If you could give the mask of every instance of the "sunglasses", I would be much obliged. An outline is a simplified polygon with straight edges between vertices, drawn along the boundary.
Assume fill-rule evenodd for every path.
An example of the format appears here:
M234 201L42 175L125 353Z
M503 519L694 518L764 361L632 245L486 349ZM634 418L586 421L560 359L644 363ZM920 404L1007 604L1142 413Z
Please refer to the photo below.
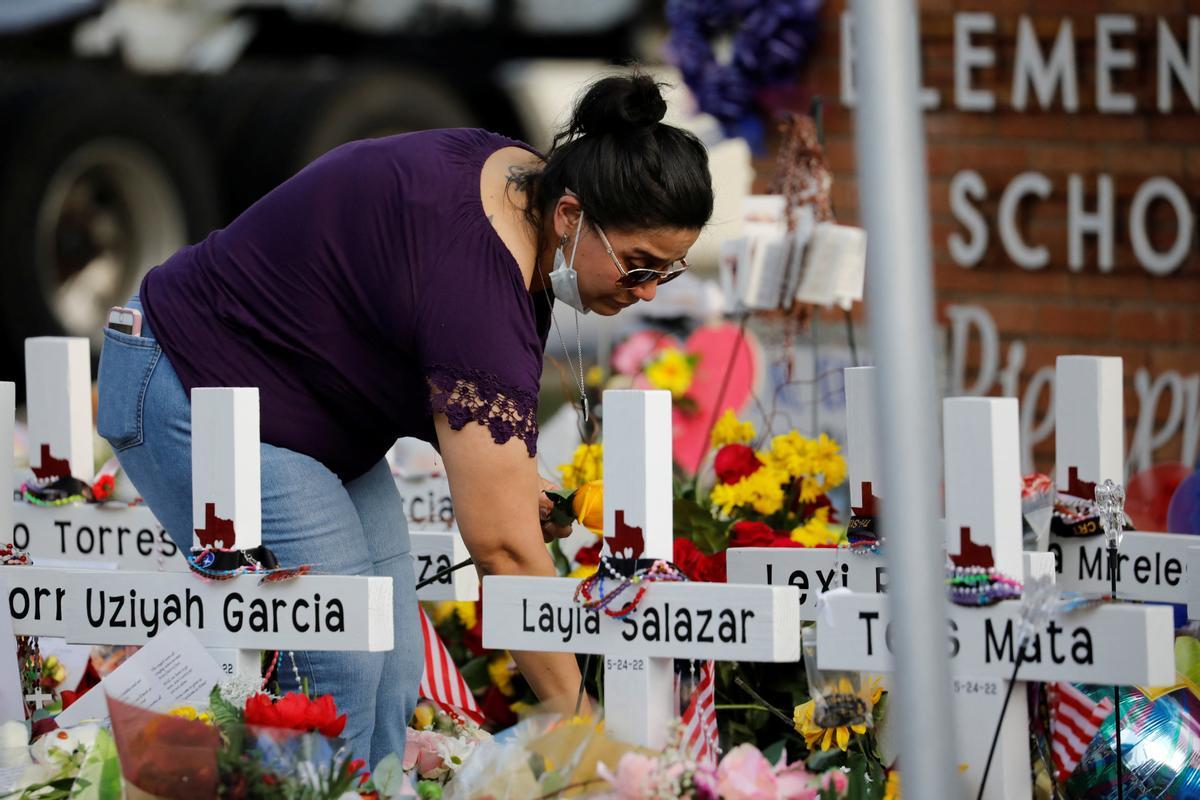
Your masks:
M619 288L635 288L656 280L658 285L667 283L687 271L689 267L686 259L682 258L668 263L661 268L640 268L626 269L617 255L602 229L593 222L593 226L597 232L608 254L621 275L616 283Z

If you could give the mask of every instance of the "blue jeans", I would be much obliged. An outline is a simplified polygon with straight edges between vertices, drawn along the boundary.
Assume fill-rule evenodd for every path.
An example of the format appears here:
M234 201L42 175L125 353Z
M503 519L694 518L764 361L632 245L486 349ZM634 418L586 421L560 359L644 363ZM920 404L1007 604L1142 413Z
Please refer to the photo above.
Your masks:
M395 648L389 652L295 652L297 668L316 694L332 693L339 711L349 715L344 734L354 754L374 765L391 752L403 756L406 728L414 708L423 667L423 651L408 530L400 496L385 460L362 476L345 483L321 463L308 456L264 443L261 447L262 539L285 567L312 563L315 571L327 574L384 576L393 578ZM190 400L173 368L145 322L140 338L106 329L98 376L98 432L111 444L125 472L174 541L185 553L192 548ZM283 653L278 673L283 690L297 690L289 657ZM136 296L128 305L141 309Z

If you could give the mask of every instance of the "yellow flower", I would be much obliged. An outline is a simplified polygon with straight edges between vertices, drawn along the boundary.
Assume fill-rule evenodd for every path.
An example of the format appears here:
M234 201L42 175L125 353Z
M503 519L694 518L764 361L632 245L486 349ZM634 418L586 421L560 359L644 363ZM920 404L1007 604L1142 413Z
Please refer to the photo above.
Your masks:
M512 696L514 692L512 682L515 666L509 653L505 652L492 658L488 663L488 671L491 682L506 696Z
M194 707L185 705L176 707L171 709L167 712L168 715L188 720L198 721L207 724L213 724L210 715L206 712L199 711Z
M747 444L755 438L756 432L752 422L742 422L738 420L732 408L727 408L712 430L711 444L714 449L721 447L727 444Z
M821 507L816 510L811 518L804 524L793 529L791 533L791 540L807 547L812 547L837 544L840 538L837 532L831 528L829 521L830 507Z
M474 628L477 622L476 609L476 603L472 601L441 601L433 604L432 621L438 626L455 614L466 629Z
M434 720L434 711L432 707L425 703L421 703L414 710L411 725L415 730L428 730L432 727Z
M579 565L569 573L567 577L581 580L590 577L596 573L598 568L597 565Z
M598 536L603 535L604 516L603 505L603 480L591 480L581 486L576 490L572 503L572 509L577 520L586 528Z
M573 490L590 481L601 479L603 475L603 447L599 444L581 444L574 451L571 462L559 466L558 468L562 476L562 484L564 489Z
M810 750L818 746L822 751L830 749L834 744L843 751L847 751L852 733L861 735L866 733L867 729L866 721L847 725L825 728L816 723L814 719L815 701L810 700L794 709L793 722L795 730L803 735ZM847 678L841 677L837 689L837 694L853 694L853 687ZM858 696L865 700L873 695L874 689L868 683L860 689ZM868 706L867 710L868 716L871 710Z
M883 800L900 800L901 796L900 791L900 780L898 770L893 769L888 771L887 778L884 790Z
M823 433L815 440L809 439L794 431L773 437L769 452L763 454L764 461L782 471L791 479L801 481L800 499L804 502L811 502L846 480L847 466L838 444Z
M686 394L692 383L694 372L693 362L677 348L665 348L647 366L645 372L646 379L656 388L670 391L674 398L680 398Z
M781 509L785 500L784 485L787 479L785 475L777 469L764 465L751 475L744 478L733 484L718 484L713 487L710 497L713 504L718 507L724 516L729 517L735 508L746 506L752 507L756 512L765 516L773 514Z
M605 378L605 369L599 365L593 365L586 370L585 381L586 385L590 387L599 387Z

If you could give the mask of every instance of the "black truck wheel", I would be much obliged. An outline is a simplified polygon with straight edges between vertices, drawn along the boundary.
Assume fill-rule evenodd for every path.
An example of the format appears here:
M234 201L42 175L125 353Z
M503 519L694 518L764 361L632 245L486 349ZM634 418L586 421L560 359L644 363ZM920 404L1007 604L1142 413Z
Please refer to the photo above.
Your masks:
M89 76L74 74L11 81L0 89L0 113L6 121L0 140L0 282L0 319L10 350L33 335L73 335L97 338L109 306L121 304L135 291L145 273L183 246L201 239L217 224L217 195L210 154L188 124L119 75Z

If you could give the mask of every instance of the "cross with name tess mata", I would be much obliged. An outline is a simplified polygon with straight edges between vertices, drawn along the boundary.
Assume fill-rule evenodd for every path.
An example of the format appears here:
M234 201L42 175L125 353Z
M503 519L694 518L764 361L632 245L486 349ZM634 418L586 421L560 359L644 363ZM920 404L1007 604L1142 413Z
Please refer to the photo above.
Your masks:
M728 557L730 579L748 582L761 581L797 584L802 590L802 617L811 620L818 617L820 597L830 590L841 589L872 594L886 589L885 557L877 553L847 553L847 548L731 548ZM847 446L848 472L851 482L852 523L865 524L879 534L878 500L882 497L878 469L880 461L875 412L876 392L874 368L862 367L845 370L848 442ZM948 498L968 497L967 503L987 508L995 505L993 476L1002 475L1011 482L1019 479L1014 440L1011 452L991 452L994 461L964 456L962 463L953 463L948 432L946 447L946 494ZM998 718L1005 682L964 679L954 681L956 717L963 727L982 717ZM1016 526L1017 536L996 558L988 553L987 559L1005 574L1026 577L1054 574L1051 554L1021 552L1019 493L1016 505L1005 509L1016 517L1006 518L1006 524ZM953 560L962 561L985 549L974 547L971 540L982 541L999 522L984 516L971 535L953 521L954 510L947 508L946 544ZM999 764L1028 763L1028 744L1017 732L1025 729L1023 705L1019 712L1009 711L997 749ZM969 784L977 789L991 741L965 741L966 751L962 755L969 766L967 777ZM989 779L988 796L998 798L1009 796L1011 772ZM889 533L891 546L901 546L910 533L900 530ZM979 499L969 498L968 491L978 491Z
M789 662L800 659L798 600L795 588L680 582L643 583L646 593L634 611L620 620L575 604L574 596L578 581L567 578L534 578L515 576L487 576L483 579L484 643L485 648L603 654L606 729L617 739L652 748L665 747L670 721L678 716L673 659ZM605 491L604 506L605 554L613 557L672 560L671 394L664 391L609 391L604 392ZM611 590L616 580L604 584Z
M142 644L167 625L181 620L206 646L234 651L227 671L256 676L260 674L259 649L389 650L393 643L390 578L308 575L283 582L262 584L254 574L217 581L182 579L175 573L23 567L4 567L15 631L19 635L57 636L78 644ZM203 540L248 550L261 544L261 520L257 391L253 389L198 389L193 392L193 495L196 547ZM0 420L14 417L12 388L1 392ZM11 485L11 474L0 474ZM71 340L49 340L50 345Z
M1017 442L1017 404L1013 398L950 398L944 404L947 532L958 531L962 546L950 556L959 566L991 566L1008 575L1021 568L1021 513ZM1151 685L1164 685L1173 681L1173 627L1170 608L1112 603L1068 614L1054 614L1025 647L1022 680ZM984 607L948 606L948 637L952 671L956 677L956 714L966 767L965 786L977 792L990 741L1017 654L1022 603L1003 602ZM892 669L885 595L837 592L824 596L825 609L817 616L820 668L880 672ZM985 797L1029 797L1028 730L1024 703L1019 700L1008 707ZM981 719L989 729L980 732Z

